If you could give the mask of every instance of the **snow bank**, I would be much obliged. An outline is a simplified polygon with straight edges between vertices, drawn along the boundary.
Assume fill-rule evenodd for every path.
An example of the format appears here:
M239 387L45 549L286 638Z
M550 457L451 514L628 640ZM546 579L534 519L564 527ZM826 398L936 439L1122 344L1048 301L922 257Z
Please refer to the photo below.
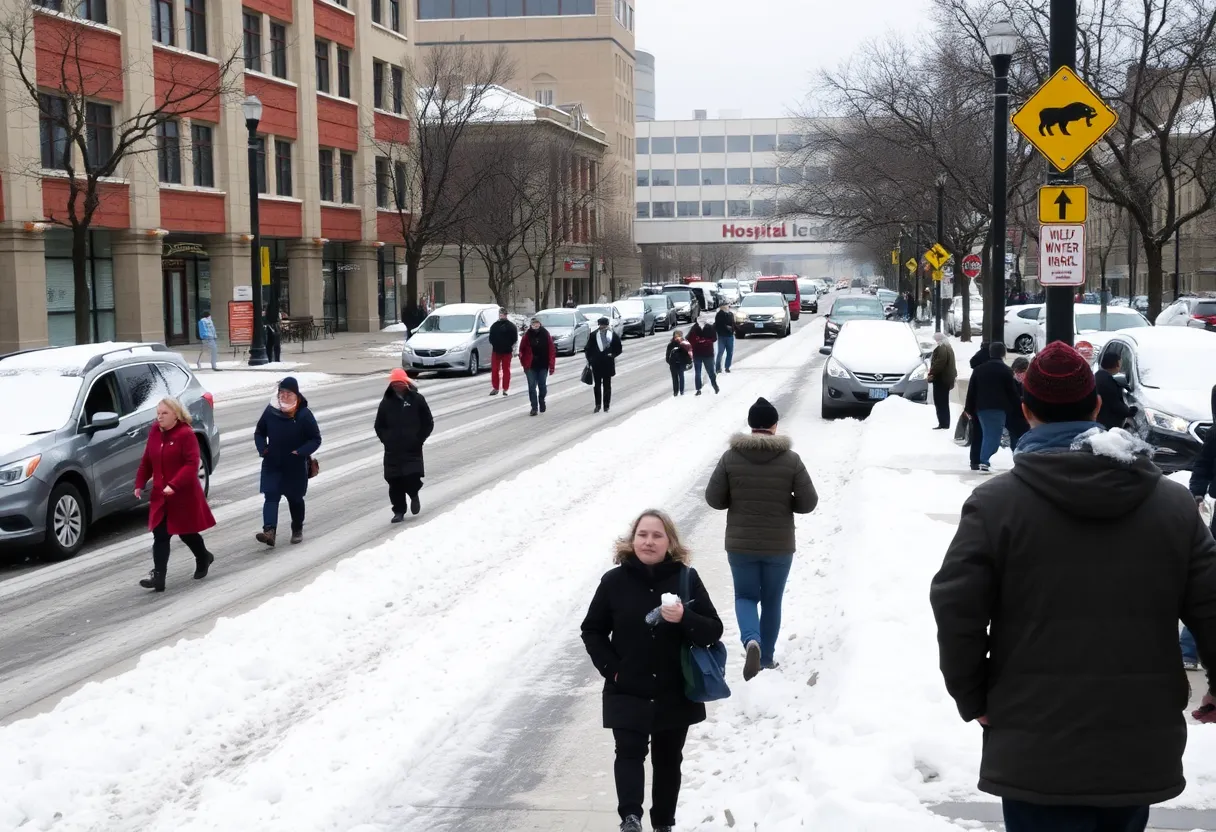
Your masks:
M402 322L397 322L399 323L390 324L382 328L380 332L395 333L403 333L408 331L408 327Z
M726 435L745 426L746 410L758 395L772 396L800 379L799 369L733 373L721 396L668 398L435 518L407 528L392 541L343 562L297 593L277 598L237 618L221 620L209 635L146 654L132 672L82 688L53 711L0 729L0 829L46 830L287 831L400 829L390 815L421 796L410 793L410 770L437 741L459 730L467 715L526 667L548 634L574 628L599 575L609 567L612 541L640 509L700 498L689 488L725 447ZM740 370L814 356L823 330L815 325L738 363ZM679 446L679 468L631 465L631 460L660 458ZM686 443L690 418L710 441ZM588 474L586 459L605 461Z
M252 394L259 391L272 392L282 378L291 375L297 379L303 393L307 397L309 389L326 383L334 379L330 374L315 372L293 372L289 368L272 370L228 371L216 373L204 371L195 374L205 389L212 393L233 397L239 394Z

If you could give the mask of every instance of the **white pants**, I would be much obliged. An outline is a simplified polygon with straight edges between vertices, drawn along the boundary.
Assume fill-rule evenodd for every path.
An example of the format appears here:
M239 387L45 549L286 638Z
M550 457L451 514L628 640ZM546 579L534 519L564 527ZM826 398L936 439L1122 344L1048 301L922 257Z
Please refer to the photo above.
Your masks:
M217 371L218 355L217 340L213 338L202 340L202 344L195 365L201 367L201 363L205 352L209 350L210 354L211 368Z

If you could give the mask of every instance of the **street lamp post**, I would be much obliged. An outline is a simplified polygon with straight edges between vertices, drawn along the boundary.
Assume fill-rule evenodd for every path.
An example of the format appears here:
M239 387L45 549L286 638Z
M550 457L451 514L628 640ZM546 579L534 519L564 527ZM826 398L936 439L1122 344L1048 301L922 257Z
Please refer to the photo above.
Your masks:
M943 243L944 238L944 192L946 181L945 173L939 175L936 181L937 195L936 242ZM934 308L935 326L935 332L941 332L942 308L942 281L934 279L933 284L933 290L932 295Z
M248 154L251 232L250 274L253 303L253 329L249 354L249 366L259 366L268 363L265 342L265 332L263 319L260 256L261 245L260 234L258 165L256 132L263 113L263 104L255 95L249 95L242 103L242 109L248 131Z
M985 37L986 46L994 71L994 98L992 180L992 212L990 269L984 318L985 340L991 343L1004 343L1004 292L1005 288L1007 185L1007 146L1009 113L1008 92L1008 74L1013 55L1017 47L1017 34L1009 21L1000 21L993 25Z

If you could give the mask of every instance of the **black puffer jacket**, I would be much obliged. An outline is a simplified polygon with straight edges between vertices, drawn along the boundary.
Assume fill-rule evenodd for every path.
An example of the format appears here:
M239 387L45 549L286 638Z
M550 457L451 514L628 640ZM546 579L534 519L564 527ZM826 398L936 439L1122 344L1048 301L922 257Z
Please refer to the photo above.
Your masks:
M705 498L711 508L728 510L725 546L727 552L754 555L789 555L795 552L795 533L794 514L811 513L817 505L818 497L806 468L799 455L791 450L789 437L763 433L735 434L731 439L729 448L722 456L706 487Z
M685 341L677 342L673 340L668 343L666 350L666 361L669 365L678 369L687 369L692 363L691 346Z
M1200 497L1209 494L1216 498L1216 478L1214 470L1216 466L1216 424L1208 430L1202 449L1193 466L1190 484L1190 489L1193 495ZM1216 414L1216 386L1212 391L1212 404L1214 416Z
M593 663L605 679L603 695L603 727L649 732L684 727L705 720L705 705L692 702L685 696L681 662L681 647L685 642L707 647L720 640L724 628L707 591L694 569L689 580L690 603L685 604L684 616L678 625L662 621L651 627L644 618L659 605L663 593L679 594L681 564L669 559L650 568L631 556L621 565L604 574L581 627L582 638Z
M514 347L519 338L519 331L515 323L508 319L504 320L499 319L491 325L488 337L492 348L495 353L502 355L513 355Z
M1176 624L1180 619L1192 629L1204 664L1216 668L1216 542L1205 528L1186 489L1168 479L1144 456L1130 463L1083 448L1069 451L1067 436L1063 450L1031 450L1015 455L1013 471L976 488L963 506L959 526L929 593L937 623L941 669L949 692L965 721L986 716L979 788L994 795L1040 804L1107 806L1147 805L1171 799L1184 791L1182 755L1186 742L1187 677L1182 667ZM1117 435L1101 433L1103 443L1117 441Z
M998 410L1007 414L1020 407L1021 399L1012 369L1001 359L991 358L974 370L968 385L964 411L973 415L986 410Z
M376 434L384 446L384 475L386 479L412 475L425 476L423 452L423 445L432 433L434 426L432 414L426 400L411 383L400 397L391 386L387 388L380 404L374 426Z

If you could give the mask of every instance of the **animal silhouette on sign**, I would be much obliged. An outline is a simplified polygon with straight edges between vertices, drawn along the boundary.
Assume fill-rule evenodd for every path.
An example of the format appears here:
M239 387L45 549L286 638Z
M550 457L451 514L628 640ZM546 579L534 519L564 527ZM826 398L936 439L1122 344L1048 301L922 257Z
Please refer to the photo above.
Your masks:
M1063 135L1069 136L1068 124L1084 118L1087 127L1092 127L1093 120L1097 115L1096 109L1082 102L1073 102L1063 107L1055 108L1045 108L1040 111L1040 121L1038 131L1040 135L1049 135L1054 136L1053 128L1058 127Z

